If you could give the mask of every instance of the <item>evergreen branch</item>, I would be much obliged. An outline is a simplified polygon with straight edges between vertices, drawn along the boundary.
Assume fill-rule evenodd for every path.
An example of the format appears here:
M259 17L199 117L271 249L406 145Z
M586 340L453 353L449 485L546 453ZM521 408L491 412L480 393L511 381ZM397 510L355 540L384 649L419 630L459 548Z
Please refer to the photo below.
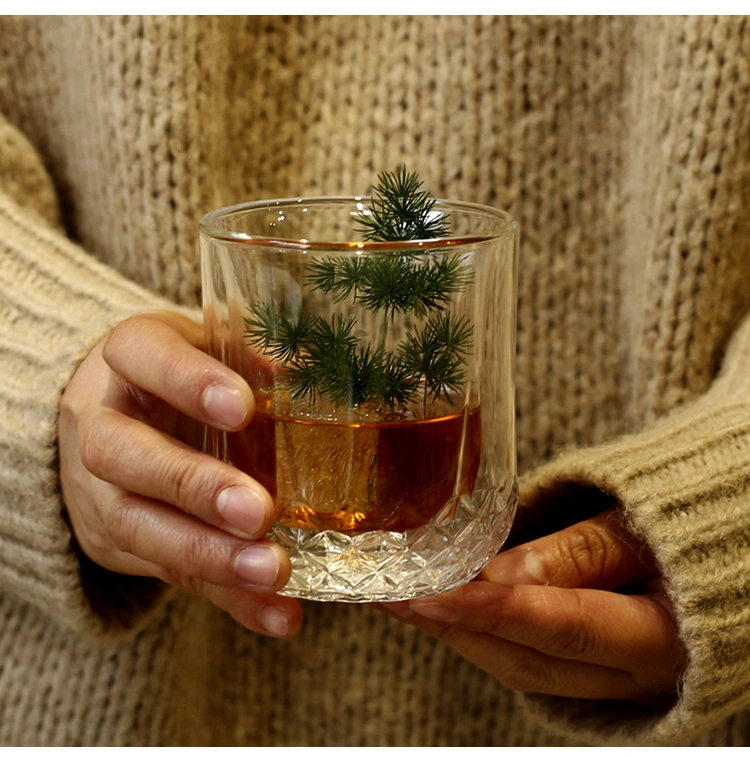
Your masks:
M421 262L408 255L393 253L383 253L364 258L350 258L314 260L310 263L309 281L318 289L333 296L336 302L343 301L351 295L368 309L393 314L397 312L411 313L420 317L432 310L441 310L450 302L451 296L465 288L471 282L471 273L466 270L459 255L443 256L429 256L426 261Z
M334 259L313 259L309 265L308 281L313 285L313 290L321 290L327 294L333 294L335 302L341 302L353 293L356 299L358 289L366 279L370 258L363 258L359 256Z
M455 353L458 357L464 357L471 351L473 342L473 326L464 315L455 320L453 315L448 313L428 322L425 331L428 332L430 341L442 345L445 350Z
M451 393L459 391L466 378L465 358L472 348L473 336L473 326L463 316L457 320L449 313L440 315L428 321L424 328L408 335L400 347L400 357L404 366L409 370L423 377L427 397L437 400L442 396L452 401Z
M418 392L420 383L420 375L405 364L398 355L389 353L384 361L380 387L378 394L383 404L391 409L400 408L405 408Z
M252 309L250 317L245 318L247 338L250 344L258 347L279 361L285 362L298 356L313 336L315 318L306 311L302 311L297 319L291 319L275 309L272 303L264 303Z
M311 353L321 351L325 352L330 351L333 355L347 354L355 348L357 343L357 338L353 333L356 322L355 315L347 318L340 314L334 314L329 322L319 316L314 319L311 329L311 343L309 349Z
M424 190L420 191L422 184L416 173L408 173L404 165L399 165L394 173L385 172L378 175L379 182L373 189L373 198L368 212L363 212L357 220L364 237L367 241L402 241L430 239L447 236L449 232L446 215L432 211L436 201Z
M306 359L298 359L288 364L286 374L289 388L292 398L297 399L302 399L307 398L312 402L320 393L321 378L326 374L321 371L321 365Z
M370 345L366 345L355 356L351 378L350 397L350 406L364 405L367 401L382 395L382 390L384 371L383 354L381 350L373 351Z
M459 255L450 256L431 256L425 265L420 266L415 272L412 288L410 311L419 317L432 310L442 310L450 301L452 295L464 289L471 281L471 273L466 270Z
M306 346L306 352L295 357L288 366L287 375L291 392L295 398L320 396L336 404L350 403L350 387L356 355L357 339L353 332L356 321L355 317L345 318L337 313L329 322L319 316L314 319L310 332L311 337Z
M442 255L406 251L376 252L369 256L314 259L308 263L306 279L311 288L329 295L335 303L350 299L369 310L383 313L381 343L376 349L370 344L361 345L355 333L356 319L336 314L329 321L304 310L294 319L267 302L252 309L246 321L246 339L283 364L289 389L294 398L322 398L335 405L360 406L370 403L380 408L405 409L422 390L425 402L443 397L452 403L466 379L465 358L472 348L473 330L469 321L444 312L455 294L463 290L472 278L460 255ZM447 216L434 211L435 201L422 189L420 179L400 165L394 173L381 173L370 210L356 219L366 239L374 241L403 241L448 236ZM385 336L389 315L392 320L396 313L411 314L420 320L432 314L423 326L409 333L393 352L385 351Z
M366 308L376 311L381 310L392 315L396 312L409 312L412 308L414 280L416 270L409 257L391 253L384 253L370 258L366 270L366 279L360 287L360 293L358 298Z
M418 391L421 377L410 368L396 355L379 350L374 351L370 345L354 348L347 342L338 343L338 348L331 350L331 344L314 348L311 352L292 361L287 367L287 380L293 397L299 398L319 396L335 405L360 406L370 402L392 409L405 407Z

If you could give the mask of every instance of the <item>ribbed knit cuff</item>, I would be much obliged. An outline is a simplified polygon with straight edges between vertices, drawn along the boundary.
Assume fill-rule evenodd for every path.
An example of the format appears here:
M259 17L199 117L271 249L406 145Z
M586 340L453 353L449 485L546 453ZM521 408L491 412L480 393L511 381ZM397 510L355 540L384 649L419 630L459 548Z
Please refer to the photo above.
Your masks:
M78 559L66 520L59 487L57 459L57 420L60 396L80 362L119 320L142 310L169 307L166 301L136 286L92 258L34 215L0 194L0 404L0 590L37 606L58 622L92 635L113 634L137 626L161 590L154 581L114 575Z
M677 704L667 713L626 703L585 701L527 694L527 701L555 728L601 743L677 743L714 726L750 703L750 671L747 666L750 635L750 392L738 392L736 365L746 362L747 350L735 349L735 359L711 392L689 408L682 409L646 431L597 448L568 453L523 478L520 497L529 510L554 511L600 496L604 506L616 500L626 513L632 531L644 539L653 550L674 603L681 636L690 658L682 679Z

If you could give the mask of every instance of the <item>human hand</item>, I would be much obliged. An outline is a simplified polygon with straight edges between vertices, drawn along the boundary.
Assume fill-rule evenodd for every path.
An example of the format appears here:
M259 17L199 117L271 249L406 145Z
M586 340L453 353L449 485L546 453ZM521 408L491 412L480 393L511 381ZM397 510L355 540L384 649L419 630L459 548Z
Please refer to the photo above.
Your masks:
M488 564L479 579L451 592L429 598L381 605L386 611L442 640L511 689L570 697L628 700L663 708L673 703L685 657L671 608L650 552L626 530L619 512L612 510L556 533L503 552Z
M119 324L85 359L63 394L59 426L59 441L62 490L74 534L83 552L94 562L111 571L138 576L150 576L209 599L249 629L274 636L291 636L301 626L302 614L298 601L275 594L288 580L291 568L288 556L278 544L262 538L273 522L273 501L266 490L242 471L197 450L203 423L228 431L241 430L250 420L254 407L252 391L241 377L202 351L202 329L188 318L167 310L138 315Z

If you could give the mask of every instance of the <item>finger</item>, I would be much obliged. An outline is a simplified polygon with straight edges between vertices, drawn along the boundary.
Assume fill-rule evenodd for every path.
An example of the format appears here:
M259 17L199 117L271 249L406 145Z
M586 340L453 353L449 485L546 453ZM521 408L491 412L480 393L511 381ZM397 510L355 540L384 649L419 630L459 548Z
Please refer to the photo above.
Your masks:
M271 527L274 517L274 505L271 496L261 485L238 469L193 448L156 429L113 410L105 408L97 411L79 424L81 459L86 469L96 477L128 491L170 504L199 519L233 533L251 538L261 536Z
M674 620L661 604L641 595L623 595L597 590L576 590L522 585L511 587L481 582L474 582L452 592L432 598L411 601L410 608L418 614L468 631L489 634L534 648L545 655L627 670L661 669L665 667L671 671L678 666L682 656Z
M572 588L619 589L653 576L658 573L652 553L627 530L620 510L611 510L550 535L516 547L493 558L482 572L482 578L493 583L508 584L550 584L555 586Z
M177 588L185 590L197 596L201 596L227 612L240 624L254 632L281 638L292 636L299 631L303 618L302 610L297 600L276 594L265 593L260 590L245 590L241 588L230 588L176 572L166 572L161 566L131 555L129 565L133 570L118 571L137 575L157 577Z
M245 426L252 416L254 402L252 392L245 380L219 361L206 354L195 345L199 343L198 326L176 316L170 318L170 314L153 314L133 317L119 324L108 337L103 348L103 357L111 369L126 382L159 398L186 415L198 421L226 430L236 430Z
M238 590L234 590L209 584L198 587L197 593L227 612L240 624L252 631L279 638L290 637L299 631L304 616L298 600L278 595L256 595Z
M508 689L559 696L593 699L616 699L642 702L657 706L664 704L656 691L671 691L671 684L665 687L658 683L652 687L637 680L626 671L579 661L556 658L525 645L485 633L475 632L418 615L403 602L383 606L387 612L445 642L468 660L491 675Z
M118 572L154 576L172 585L199 593L195 588L207 583L225 587L260 592L276 592L285 585L291 573L291 564L285 551L280 545L268 540L247 541L213 528L175 509L122 491L101 515L108 537L115 549L114 555L110 549L107 556L107 567Z

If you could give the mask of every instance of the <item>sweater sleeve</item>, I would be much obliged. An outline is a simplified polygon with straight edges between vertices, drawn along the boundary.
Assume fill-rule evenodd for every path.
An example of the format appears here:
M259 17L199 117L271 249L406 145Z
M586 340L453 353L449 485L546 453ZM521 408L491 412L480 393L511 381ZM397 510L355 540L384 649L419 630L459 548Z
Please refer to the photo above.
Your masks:
M60 396L81 361L118 321L139 311L170 306L166 301L132 284L69 241L60 230L53 184L32 147L18 131L0 119L0 377L0 591L36 606L56 622L93 636L115 636L140 624L162 590L155 580L113 575L77 556L60 494L57 461L57 419Z
M684 740L697 733L712 728L750 704L750 318L745 320L730 343L721 372L711 389L696 402L659 421L645 431L596 448L569 452L522 478L521 499L527 512L552 513L600 497L603 507L614 499L625 511L631 530L643 538L653 549L675 607L680 633L689 654L676 705L668 713L619 702L596 702L526 694L527 702L554 727L603 743L664 743Z

